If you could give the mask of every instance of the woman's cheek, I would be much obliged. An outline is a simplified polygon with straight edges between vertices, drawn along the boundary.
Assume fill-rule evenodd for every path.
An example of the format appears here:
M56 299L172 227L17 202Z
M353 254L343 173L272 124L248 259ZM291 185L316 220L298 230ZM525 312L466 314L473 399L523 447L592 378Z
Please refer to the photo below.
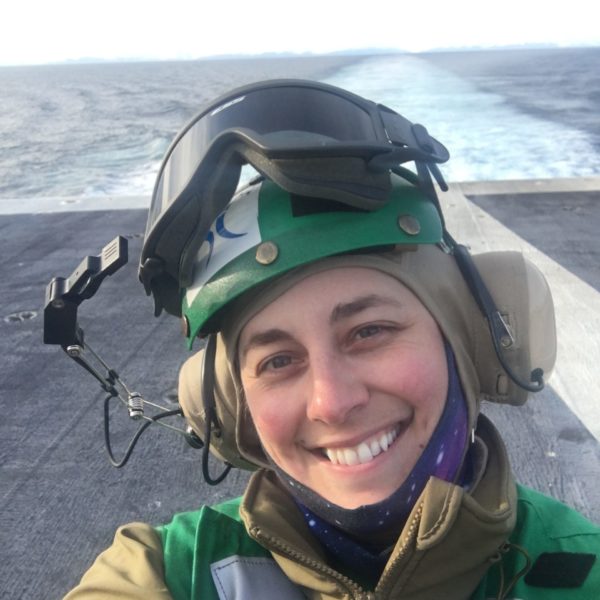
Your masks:
M263 445L272 447L274 445L282 445L288 440L293 440L294 436L294 424L297 417L293 416L293 411L289 410L289 403L283 404L280 398L257 402L247 401L251 416Z
M383 389L393 392L404 401L411 404L423 419L433 418L436 422L447 395L448 380L444 354L435 348L435 351L407 354L394 360L381 362L379 370L378 385Z

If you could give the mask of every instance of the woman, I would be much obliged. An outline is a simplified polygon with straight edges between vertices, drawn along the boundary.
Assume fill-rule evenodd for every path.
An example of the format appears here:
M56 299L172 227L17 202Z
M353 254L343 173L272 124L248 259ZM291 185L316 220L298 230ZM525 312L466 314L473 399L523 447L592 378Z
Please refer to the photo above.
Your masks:
M160 308L182 316L187 339L205 338L205 347L185 364L180 375L180 403L192 428L214 455L235 466L256 470L243 498L178 516L160 528L135 523L119 530L114 545L101 556L68 598L115 597L142 598L529 598L593 598L600 589L600 568L594 561L600 546L600 530L569 508L514 483L501 438L490 422L479 413L480 399L519 404L542 385L555 356L553 312L549 292L541 274L518 253L490 253L471 258L447 233L431 181L431 173L444 185L436 165L448 158L446 150L426 130L387 109L337 89L309 82L275 81L236 90L209 106L182 132L168 152L156 185L139 275ZM250 163L263 175L234 194L241 163ZM399 165L414 160L416 175Z

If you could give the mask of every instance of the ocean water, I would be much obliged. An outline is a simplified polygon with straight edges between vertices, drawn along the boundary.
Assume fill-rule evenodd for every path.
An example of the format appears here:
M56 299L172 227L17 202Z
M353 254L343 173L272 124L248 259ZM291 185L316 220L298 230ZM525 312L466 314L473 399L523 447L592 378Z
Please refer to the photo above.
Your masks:
M235 86L267 78L286 77L312 78L338 85L393 108L413 121L420 122L450 149L451 160L441 168L448 181L572 177L600 175L600 48L580 49L526 50L361 57L327 57L49 66L0 68L0 198L60 196L150 195L161 158L177 131L209 100Z

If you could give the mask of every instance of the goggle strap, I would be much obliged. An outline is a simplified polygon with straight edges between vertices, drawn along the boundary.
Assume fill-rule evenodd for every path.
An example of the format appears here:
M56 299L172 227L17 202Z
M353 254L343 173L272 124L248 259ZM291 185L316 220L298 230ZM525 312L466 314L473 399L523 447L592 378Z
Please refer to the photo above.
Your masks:
M382 105L378 105L380 113L388 139L395 146L399 146L408 149L415 149L424 154L423 158L429 162L446 162L449 158L449 152L443 145L430 135L426 127L420 124L414 124L403 116Z
M442 228L445 232L445 221L443 212L436 192L432 180L430 170L430 164L419 161L415 161L420 186L429 197L436 208L441 220Z

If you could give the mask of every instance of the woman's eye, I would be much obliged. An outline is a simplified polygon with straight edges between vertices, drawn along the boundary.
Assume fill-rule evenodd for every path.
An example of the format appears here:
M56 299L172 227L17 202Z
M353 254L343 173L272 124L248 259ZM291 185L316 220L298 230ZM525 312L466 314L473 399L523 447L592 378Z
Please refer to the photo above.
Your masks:
M291 364L292 360L290 356L284 355L280 355L272 358L264 362L260 367L260 371L281 369Z
M358 338L362 338L362 339L371 337L377 334L381 331L382 327L378 325L369 325L359 329L356 334Z

